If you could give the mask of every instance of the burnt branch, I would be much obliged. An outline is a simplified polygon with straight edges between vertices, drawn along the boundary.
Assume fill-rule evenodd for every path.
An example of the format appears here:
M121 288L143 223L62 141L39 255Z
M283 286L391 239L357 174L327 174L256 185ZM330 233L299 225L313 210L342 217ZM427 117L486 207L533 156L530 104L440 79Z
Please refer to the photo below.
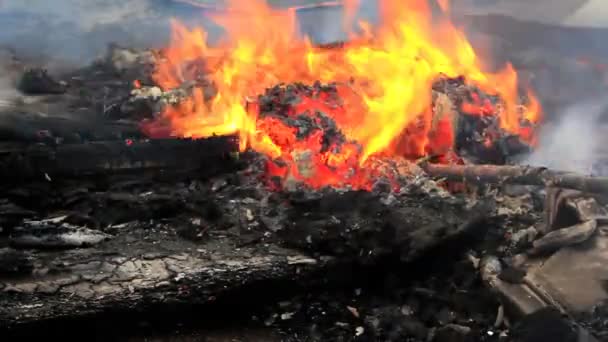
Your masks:
M601 194L608 193L608 177L601 177L587 176L571 173L556 171L541 167L519 166L477 165L448 165L426 164L422 166L426 173L435 178L443 178L455 181L464 181L476 183L487 183L510 184L552 187L571 189L577 190L588 193L594 193Z

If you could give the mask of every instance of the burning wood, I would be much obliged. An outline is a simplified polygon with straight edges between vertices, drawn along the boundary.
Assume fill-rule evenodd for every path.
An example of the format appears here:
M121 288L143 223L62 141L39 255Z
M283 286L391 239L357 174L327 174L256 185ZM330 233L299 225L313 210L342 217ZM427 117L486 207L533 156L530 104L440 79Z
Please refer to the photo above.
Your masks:
M505 164L508 156L521 152L534 143L533 125L541 118L538 102L531 92L526 93L528 106L521 106L515 70L509 67L497 74L482 71L470 46L448 22L439 24L442 40L430 26L431 16L428 7L415 5L411 8L386 3L384 25L372 41L368 35L353 38L353 42L334 49L315 48L306 42L295 42L290 32L280 34L253 18L264 18L281 27L293 26L293 19L288 12L272 9L259 1L244 9L228 1L229 15L217 14L216 19L228 30L226 42L217 46L207 46L202 30L190 30L175 21L173 29L175 36L171 44L158 58L153 79L165 92L177 89L186 82L198 83L202 78L215 89L210 97L203 86L194 87L189 98L174 106L165 106L155 125L166 125L171 135L197 137L238 132L244 149L249 148L278 162L268 168L272 176L278 172L283 180L294 178L311 187L334 186L369 189L376 172L370 167L372 159L402 157L413 159L438 154L445 161L457 159L450 156L455 152L467 157ZM259 28L255 36L242 29L243 25ZM303 178L298 170L306 170ZM443 115L444 111L458 114ZM310 164L302 169L302 162ZM238 25L232 25L238 17Z

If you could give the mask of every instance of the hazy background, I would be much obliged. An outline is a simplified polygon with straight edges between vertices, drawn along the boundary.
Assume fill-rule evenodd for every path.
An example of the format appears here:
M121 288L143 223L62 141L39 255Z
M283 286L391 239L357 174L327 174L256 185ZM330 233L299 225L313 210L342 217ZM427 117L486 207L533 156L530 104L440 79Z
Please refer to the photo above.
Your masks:
M162 4L169 1L145 0L0 0L0 45L10 46L21 56L35 57L40 56L56 60L62 60L70 63L83 64L103 52L108 43L112 41L122 44L141 46L153 46L165 41L168 36L168 19L172 14Z

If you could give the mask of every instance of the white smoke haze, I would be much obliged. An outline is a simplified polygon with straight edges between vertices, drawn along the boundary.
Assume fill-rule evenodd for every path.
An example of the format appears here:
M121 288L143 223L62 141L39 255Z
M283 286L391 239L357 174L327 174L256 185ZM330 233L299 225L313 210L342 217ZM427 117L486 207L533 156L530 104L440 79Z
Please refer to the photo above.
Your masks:
M10 12L18 12L42 15L51 24L72 23L78 28L84 31L92 31L97 25L109 24L131 20L141 17L145 17L150 15L150 6L149 2L145 0L125 1L119 2L112 0L99 0L93 1L71 0L39 1L33 0L4 0L2 3L2 10ZM123 6L119 6L122 2Z
M603 157L601 149L608 137L603 137L606 130L600 123L600 118L608 107L608 101L589 101L576 104L564 109L561 113L557 113L557 121L545 124L541 129L538 147L524 162L524 164L547 167L558 170L588 174L593 174L595 165L603 159L608 159L608 154Z
M102 54L109 43L114 42L119 44L145 46L157 44L165 41L169 34L168 23L169 18L157 4L163 1L151 0L1 0L0 4L0 47L11 47L21 57L36 58L45 62L63 62L68 65L81 66Z
M16 99L19 95L15 87L13 80L5 76L0 76L0 111L7 107L11 106L14 99Z
M221 33L221 29L205 16L202 10L170 0L0 0L0 47L11 47L20 58L34 59L38 64L51 70L80 67L88 64L105 53L109 43L136 48L162 47L168 42L170 34L170 19L176 17L188 26L202 26L208 31L210 41L215 40ZM303 10L298 13L301 30L318 43L342 41L347 38L342 23L341 8L326 7L319 10ZM377 0L360 0L355 22L361 20L373 23L377 21ZM243 1L243 6L247 6L248 1Z
M16 82L19 70L15 70L14 61L14 57L11 51L2 49L0 49L0 112L4 108L11 106L14 100L18 98L20 95L16 88Z
M136 48L152 48L164 46L168 42L170 35L170 18L180 15L173 2L169 0L0 0L0 106L6 106L20 95L15 88L15 76L21 73L20 66L11 68L11 55L15 55L25 65L47 68L53 74L86 66L96 59L105 55L110 43ZM186 12L184 17L194 18L203 25L204 21L202 13L191 8Z

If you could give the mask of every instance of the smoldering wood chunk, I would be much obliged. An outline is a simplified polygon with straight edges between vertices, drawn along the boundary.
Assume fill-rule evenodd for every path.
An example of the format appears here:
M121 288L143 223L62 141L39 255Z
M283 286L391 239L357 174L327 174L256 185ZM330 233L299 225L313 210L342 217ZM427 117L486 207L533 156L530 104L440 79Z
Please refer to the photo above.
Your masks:
M56 80L49 75L47 71L43 69L36 68L27 70L24 72L18 84L19 90L26 94L34 95L53 94L64 94L67 90L67 84Z
M606 210L598 204L594 198L588 197L583 192L579 191L552 187L547 189L547 193L544 210L545 224L539 227L545 235L533 242L530 254L540 254L550 252L565 246L581 243L591 237L596 230L598 225L598 220L603 221L607 219Z
M582 196L581 192L576 190L556 188L557 187L549 187L546 191L544 210L544 219L546 224L540 227L542 233L547 233L553 230L570 226L581 222L578 213L570 207L565 206L568 199Z
M118 174L132 171L157 170L177 171L184 172L196 170L210 175L233 168L235 164L231 154L238 151L238 138L231 136L218 136L204 139L170 139L102 141L79 144L60 144L56 146L41 144L28 145L24 148L4 154L0 160L0 176L15 181L65 177L69 178L89 175Z
M55 143L59 142L64 144L73 143L82 143L86 141L107 140L118 140L128 138L137 139L143 137L141 129L137 123L100 120L87 120L80 117L69 118L61 117L43 117L36 115L24 113L3 113L3 119L0 123L0 141L4 141L0 148L4 153L23 147L22 143Z
M606 221L608 218L605 208L601 207L594 198L570 198L565 202L566 206L570 208L576 212L579 220L581 221L596 220Z
M498 278L509 283L514 284L518 284L523 282L524 278L526 275L526 271L527 270L514 267L503 268L502 271L498 274Z
M379 256L396 253L405 261L412 259L441 241L464 231L470 231L483 224L492 210L490 204L484 205L480 204L476 209L466 208L464 204L422 194L410 193L398 196L377 194L364 191L349 191L347 192L311 192L290 198L291 206L288 210L281 236L287 245L318 253L357 258L363 261L372 260ZM386 196L394 196L391 201L386 200Z
M79 227L63 222L68 216L38 221L26 221L23 226L14 229L9 238L9 243L16 248L38 248L42 249L90 247L105 241L109 240L112 236L99 231L83 227Z
M120 105L120 109L116 114L115 118L125 118L133 120L145 118L152 119L167 108L169 106L175 106L184 105L185 101L191 97L194 91L202 91L205 101L211 100L216 95L216 90L210 82L206 82L201 81L200 84L191 82L182 84L179 88L172 89L164 91L156 86L145 86L132 90L128 99Z
M434 109L433 126L443 118L443 114L446 110L452 112L450 116L452 132L455 139L455 151L462 157L475 163L492 164L503 164L515 157L531 152L531 147L518 136L510 133L500 128L499 117L499 104L502 100L496 96L486 94L475 86L468 84L463 77L449 78L442 74L433 84L433 97ZM481 116L474 113L468 113L463 110L464 103L472 103L480 107L479 110L490 111Z
M122 47L116 44L109 44L106 56L106 62L118 73L122 73L149 65L151 66L155 64L156 60L152 51L147 50L139 51L132 49Z
M577 190L585 193L596 194L604 194L608 193L608 177L587 176L574 173L564 172L552 170L542 167L538 167L515 165L443 165L426 163L421 165L427 174L432 177L439 178L445 178L449 180L467 181L475 183L487 183L510 184L551 187Z
M531 254L541 254L554 251L562 247L582 243L589 239L597 230L597 221L591 220L570 227L562 228L553 231L534 241L533 244L533 248L528 252Z
M143 87L141 88L132 90L131 95L128 100L120 105L120 109L113 117L117 114L121 117L132 119L152 118L157 113L161 112L162 110L160 103L160 99L163 94L162 90L158 87Z

